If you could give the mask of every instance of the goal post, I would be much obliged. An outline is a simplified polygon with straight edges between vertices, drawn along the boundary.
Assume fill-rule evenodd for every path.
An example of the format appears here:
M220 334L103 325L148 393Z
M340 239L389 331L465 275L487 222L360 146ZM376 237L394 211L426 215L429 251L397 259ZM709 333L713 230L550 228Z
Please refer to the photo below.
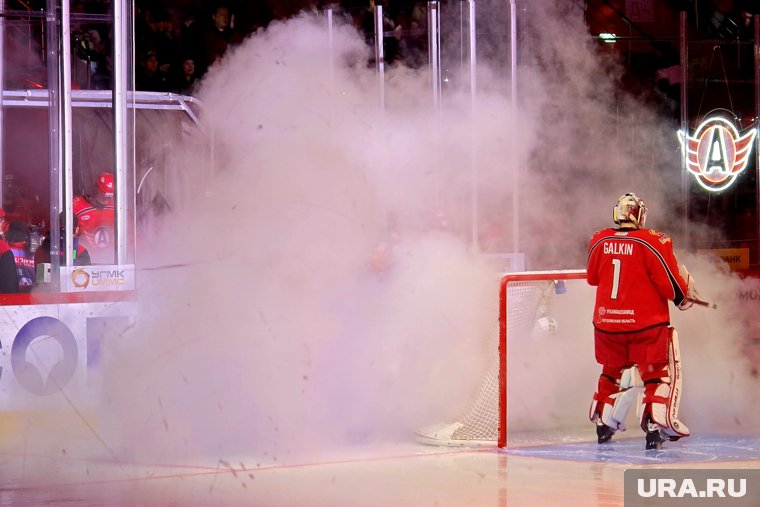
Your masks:
M507 418L507 353L507 340L510 327L516 330L522 323L520 321L525 314L532 314L535 320L545 318L545 312L551 298L551 293L560 293L564 288L564 280L571 280L586 279L586 270L562 270L560 271L540 271L513 273L508 273L502 276L500 284L499 297L499 355L498 438L497 443L498 447L503 448L507 446L507 433L508 429ZM540 295L536 298L525 298L519 287L539 286ZM510 284L513 284L514 290L510 290Z

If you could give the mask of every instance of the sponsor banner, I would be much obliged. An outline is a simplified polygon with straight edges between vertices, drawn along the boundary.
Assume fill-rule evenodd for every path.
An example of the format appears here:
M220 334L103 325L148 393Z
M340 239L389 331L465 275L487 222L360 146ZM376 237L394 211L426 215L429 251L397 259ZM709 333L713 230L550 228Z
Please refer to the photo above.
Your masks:
M65 292L86 292L131 290L135 289L135 265L91 265L78 267L61 267L61 290Z
M69 407L73 401L98 400L94 397L98 390L102 350L111 339L118 337L135 322L137 313L137 302L118 302L50 304L15 306L4 306L0 316L0 413L13 411L42 410ZM3 429L0 423L0 436Z
M743 271L749 269L749 262L750 252L749 248L725 248L721 249L699 249L697 254L705 254L716 255L729 265L732 271Z
M760 505L760 469L659 469L644 468L640 469L627 469L624 473L624 507L667 506L702 506L751 507Z

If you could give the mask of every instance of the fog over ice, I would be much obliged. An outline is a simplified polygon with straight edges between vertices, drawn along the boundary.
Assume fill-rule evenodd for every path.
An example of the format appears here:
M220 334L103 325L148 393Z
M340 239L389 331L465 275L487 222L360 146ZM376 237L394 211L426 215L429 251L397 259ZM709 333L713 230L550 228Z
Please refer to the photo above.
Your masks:
M517 240L529 269L571 269L584 267L587 242L594 230L611 225L611 208L619 194L635 190L650 206L648 226L674 232L677 252L696 277L703 295L719 303L718 311L698 308L673 316L681 337L686 372L683 417L694 431L747 430L757 421L756 380L751 374L741 345L749 333L746 305L735 294L758 287L727 272L719 263L680 252L678 241L679 162L672 123L650 103L619 92L620 66L591 41L578 8L546 0L522 10L519 104L511 104L508 65L503 59L506 12L478 2L482 30L498 38L478 40L487 58L478 63L478 94L474 106L462 76L453 70L439 112L432 107L427 69L387 68L384 111L380 109L376 72L367 62L371 51L351 27L338 26L330 48L323 20L305 16L277 23L247 39L210 71L198 95L204 104L204 123L214 127L217 168L208 178L202 136L175 150L185 179L184 196L173 196L177 212L162 219L140 255L141 308L138 325L107 347L101 407L92 418L101 441L90 442L118 456L166 460L212 457L253 456L264 461L293 462L349 445L411 441L415 428L457 417L472 399L495 348L498 276L504 261L477 256L472 244L472 178L477 174L481 251L509 253ZM560 316L560 333L512 347L512 358L524 351L516 375L548 370L537 382L527 382L534 405L527 404L514 416L544 424L583 424L597 374L590 331L592 300L578 297L572 315ZM519 238L514 238L514 171L518 171ZM631 138L646 154L630 149Z

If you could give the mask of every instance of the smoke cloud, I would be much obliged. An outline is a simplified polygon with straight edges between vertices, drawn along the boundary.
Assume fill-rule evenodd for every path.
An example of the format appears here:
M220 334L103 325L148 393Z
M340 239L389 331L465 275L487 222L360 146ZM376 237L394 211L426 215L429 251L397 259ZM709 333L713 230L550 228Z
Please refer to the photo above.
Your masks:
M508 261L476 253L525 252L527 269L584 268L587 242L594 230L611 225L610 210L618 195L634 190L649 203L649 226L673 232L678 250L680 177L673 125L651 104L619 92L620 65L590 41L579 7L545 0L521 8L518 102L511 102L506 26L484 24L478 95L473 103L462 72L452 64L439 111L433 107L426 69L387 68L383 111L370 49L351 27L336 26L331 46L323 19L306 16L275 24L251 36L209 72L200 91L205 123L215 136L215 171L208 174L205 133L175 151L185 182L182 195L170 196L176 212L162 221L140 245L141 306L138 325L104 349L103 408L97 419L102 442L118 455L158 460L243 456L290 462L346 445L410 441L416 428L458 417L477 392L480 377L496 353L498 275ZM754 289L712 261L682 255L704 294L720 304L718 311L699 308L673 317L681 337L686 375L684 418L695 430L750 429L758 413L747 400L756 382L742 353L748 334L745 308L734 303L738 293ZM535 338L511 349L517 377L533 379L515 399L515 417L554 424L583 422L599 369L594 361L591 328L592 290L577 297L554 340ZM506 20L497 3L478 2L480 20ZM473 209L477 209L478 229L473 233Z

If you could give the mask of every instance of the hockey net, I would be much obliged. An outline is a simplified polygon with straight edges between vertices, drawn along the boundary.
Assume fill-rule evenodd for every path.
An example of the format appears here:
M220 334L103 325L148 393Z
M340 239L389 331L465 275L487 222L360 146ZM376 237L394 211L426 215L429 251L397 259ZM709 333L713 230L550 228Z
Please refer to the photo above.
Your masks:
M505 274L501 279L499 295L499 329L493 333L493 358L488 361L489 366L483 376L478 393L473 402L457 421L435 425L416 431L416 440L422 444L448 446L496 446L503 447L507 446L508 343L529 341L535 335L553 335L557 330L558 322L551 312L556 296L566 293L569 280L576 285L585 279L585 270L566 270L560 271L525 272ZM586 320L590 322L591 313L583 312Z

